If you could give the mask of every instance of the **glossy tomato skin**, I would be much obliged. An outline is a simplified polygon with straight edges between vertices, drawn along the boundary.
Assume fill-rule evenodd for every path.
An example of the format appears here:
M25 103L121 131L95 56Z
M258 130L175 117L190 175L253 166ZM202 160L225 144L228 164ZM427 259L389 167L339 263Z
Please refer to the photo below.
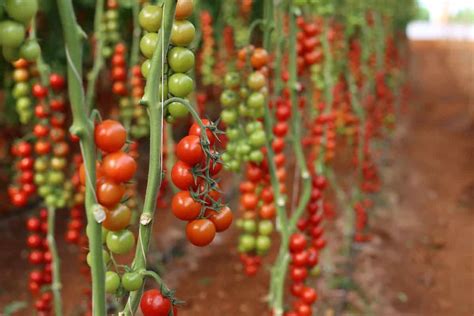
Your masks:
M124 195L125 191L125 187L121 184L117 183L106 178L103 178L98 181L96 189L97 193L98 202L102 205L106 207L113 207L119 203Z
M201 128L198 123L193 123L189 130L188 134L190 135L194 135L200 137L201 137ZM216 138L212 132L208 129L206 129L206 133L209 140L211 146L215 144ZM202 120L202 121L205 127L206 126L210 125L211 122L209 120L205 119Z
M201 204L193 199L189 191L182 191L175 194L172 200L172 211L175 216L180 219L188 221L196 218L199 216L201 209Z
M290 236L290 243L289 247L291 252L294 253L303 251L306 247L307 241L306 243L306 239L304 235L300 233L295 233Z
M179 189L184 190L188 190L191 188L195 189L198 185L198 181L195 178L192 172L192 167L180 160L174 164L171 173L171 178L173 182Z
M179 142L176 147L176 152L177 158L183 161L191 166L193 166L201 162L204 158L204 152L201 146L200 137L193 135L188 135Z
M172 305L169 299L164 297L159 290L155 289L145 291L140 302L140 307L142 312L144 316L168 316L171 309Z
M211 243L214 238L216 233L216 229L213 223L208 219L198 219L188 223L186 227L186 234L188 239L192 244L196 246L201 247L205 246Z
M119 203L115 208L111 209L106 209L105 211L106 215L106 219L102 222L102 226L107 230L116 232L125 229L129 225L131 220L132 214L131 210L125 205Z
M219 212L213 211L209 211L208 213L209 217L208 217L213 223L215 227L217 232L221 232L227 230L230 226L231 225L233 220L233 216L232 212L228 206L223 207Z
M130 181L133 177L137 169L137 165L134 159L128 154L124 152L118 151L107 155L103 160L102 165L102 169L105 175L110 178L117 182L125 182Z
M105 120L98 124L95 128L94 133L94 137L96 145L102 150L109 153L117 151L122 148L126 141L127 134L125 129L122 124L116 121L112 120Z
M192 15L194 5L193 0L178 0L176 6L176 10L175 17L177 20L181 20L186 19Z

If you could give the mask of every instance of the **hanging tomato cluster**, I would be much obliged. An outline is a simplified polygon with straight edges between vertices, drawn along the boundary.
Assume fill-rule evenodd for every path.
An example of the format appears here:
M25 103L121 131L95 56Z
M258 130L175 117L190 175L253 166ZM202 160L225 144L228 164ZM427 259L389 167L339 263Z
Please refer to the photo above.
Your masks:
M239 54L239 67L243 68L249 58L252 70L248 75L244 73L244 79L236 72L227 73L224 79L224 84L225 88L222 92L220 98L220 103L224 109L221 114L222 122L227 126L226 131L226 135L229 140L226 147L226 152L222 157L225 167L230 170L235 172L239 171L242 163L247 162L259 163L263 161L264 156L261 150L265 143L266 137L262 122L260 120L264 114L264 108L267 95L267 77L268 70L267 66L269 59L268 53L263 48L244 48Z
M121 38L121 34L119 30L120 23L119 18L118 2L115 0L107 0L107 7L104 13L103 19L101 22L101 35L104 43L101 53L105 58L111 57L113 53L113 49L114 45L118 43Z
M231 210L221 203L220 190L215 177L221 169L220 156L215 147L217 139L216 128L209 120L201 120L205 127L205 132L207 139L202 139L202 128L197 122L192 125L187 136L181 139L176 148L176 155L178 160L174 165L171 172L171 178L173 182L181 191L175 194L172 200L172 212L177 218L188 222L186 229L186 236L191 243L200 247L205 246L212 242L217 232L225 231L230 227L233 217Z
M34 178L34 173L33 168L34 164L33 149L32 145L26 141L23 140L16 143L12 146L12 154L16 159L15 166L17 166L16 176L13 180L13 184L10 184L8 191L9 197L12 204L17 207L22 207L26 206L29 200L34 194L36 191L36 187L33 182Z
M29 273L29 289L35 300L35 308L39 314L37 315L51 315L52 304L52 294L50 290L52 279L52 257L46 237L48 230L48 224L47 220L48 216L46 209L40 209L38 217L31 217L27 219L26 226L30 234L27 239L27 245L30 250L29 256L28 257L29 263L36 268Z
M203 85L207 86L215 83L215 76L213 67L215 62L214 51L215 41L213 35L213 25L212 27L213 20L212 15L207 11L202 11L200 14L201 27L202 33L202 43L200 51L199 60L199 66L198 70L201 76Z
M20 1L16 0L6 0L2 6L2 15L0 23L0 34L3 34L0 38L0 46L2 46L2 54L5 59L12 62L18 60L19 58L23 58L29 61L35 61L40 53L40 47L36 40L26 39L27 29L31 23L32 20L38 10L38 2L35 0L24 0ZM4 10L8 16L4 16L4 13L3 8Z
M13 74L13 79L15 83L12 90L12 95L15 100L16 110L21 124L26 124L30 122L34 115L34 111L32 103L31 94L30 78L34 67L24 59L20 59L13 63L14 69Z
M174 300L163 293L159 290L155 289L150 289L152 290L145 291L141 299L140 304L140 308L144 316L167 316L171 315L171 311L173 316L178 316L178 310Z

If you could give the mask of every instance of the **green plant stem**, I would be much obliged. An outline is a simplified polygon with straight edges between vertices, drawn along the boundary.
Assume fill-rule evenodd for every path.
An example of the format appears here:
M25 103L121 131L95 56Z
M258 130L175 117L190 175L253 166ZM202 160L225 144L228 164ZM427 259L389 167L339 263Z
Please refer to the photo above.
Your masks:
M286 229L281 234L281 241L278 258L272 271L271 287L272 291L271 296L272 300L271 305L275 316L280 316L283 314L285 281L290 259L288 252L289 239L291 235L295 230L297 221L302 215L310 198L311 190L311 177L307 167L303 149L301 142L301 115L298 108L297 95L298 84L297 79L297 68L296 61L297 57L296 44L296 14L291 0L289 2L289 63L289 82L290 96L292 108L291 129L291 137L297 165L300 171L300 175L303 189L296 208L290 218ZM301 181L297 177L295 181Z
M132 264L132 268L137 271L146 269L146 258L145 254L149 247L152 232L153 220L155 212L157 195L160 187L163 175L161 167L162 161L162 150L161 146L163 122L163 105L160 101L160 96L157 88L160 82L163 78L164 64L169 45L171 30L175 14L176 4L177 0L164 0L162 28L159 33L159 38L157 46L151 60L151 69L146 83L144 96L142 102L147 106L150 119L150 149L148 178L143 209L140 219L140 224L138 236L138 243L136 249L135 257ZM143 291L143 286L142 288L130 294L127 304L122 313L126 315L134 315L138 307Z
M94 216L94 207L96 206L95 187L96 178L95 165L95 150L93 138L93 123L88 116L89 111L85 106L84 101L84 94L82 82L82 44L81 39L84 34L77 23L72 3L72 0L57 0L57 4L64 35L66 46L67 66L67 74L69 90L69 97L71 104L73 118L73 122L70 130L72 134L77 135L80 139L82 154L88 180L86 184L85 201L87 220L89 227L89 249L92 259L91 265L92 283L92 303L94 316L106 316L105 288L105 267L102 254L102 237L101 226L96 220Z
M103 19L104 7L104 0L97 0L95 8L94 27L95 45L94 54L94 58L93 67L90 73L88 74L86 100L85 102L86 108L89 112L93 107L93 103L95 98L96 93L96 85L97 79L104 65L104 58L102 54L103 46L104 43L103 32L101 32L101 24Z
M58 254L55 238L55 217L56 209L49 207L48 210L48 221L47 219L48 226L47 239L49 250L52 256L52 282L51 286L53 295L54 316L62 316L62 309L61 288L62 288L60 272L60 258Z

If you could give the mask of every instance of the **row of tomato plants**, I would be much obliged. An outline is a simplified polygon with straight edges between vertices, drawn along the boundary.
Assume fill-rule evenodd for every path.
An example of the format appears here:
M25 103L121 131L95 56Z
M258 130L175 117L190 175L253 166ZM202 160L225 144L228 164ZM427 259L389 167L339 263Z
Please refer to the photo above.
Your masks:
M46 208L28 220L30 261L36 267L30 274L29 289L36 298L35 307L41 315L62 315L61 283L54 229L56 210L71 208L66 241L88 248L82 256L85 275L91 277L89 314L106 315L106 293L119 298L122 315L133 315L139 307L145 315L177 315L181 303L165 285L160 275L147 269L147 257L157 205L166 206L167 188L173 188L170 210L177 218L186 222L185 235L192 245L203 247L210 244L217 234L228 229L236 215L225 203L218 175L223 167L227 173L241 173L238 226L241 232L237 247L246 275L255 275L270 249L275 228L279 236L278 254L272 265L268 302L272 315L310 315L318 296L310 276L320 270L321 253L327 244L324 228L335 213L328 191L341 192L334 179L334 162L339 148L350 148L353 153L353 194L343 194L355 214L344 214L348 223L347 242L364 242L370 239L367 229L370 195L380 188L372 143L392 128L396 109L402 98L403 47L396 44L410 14L410 1L373 2L346 1L336 4L329 1L262 1L261 6L251 1L219 4L221 15L212 14L212 6L202 1L170 0L148 3L96 0L95 5L93 63L90 73L84 76L83 33L77 21L72 0L58 0L56 4L64 36L67 76L51 72L37 41L37 0L6 0L1 42L4 58L12 63L14 84L11 91L19 118L28 133L11 147L18 169L8 193L13 204L22 208L38 195ZM117 107L110 115L120 119L102 119L96 89L104 77L110 78L110 90ZM140 141L149 138L148 173L143 202L136 184ZM185 125L190 113L194 122L184 137L171 147L169 126ZM218 104L222 110L216 122L202 118L216 110L211 104ZM131 252L135 247L135 256L128 265L115 257ZM131 28L121 27L124 11L131 11ZM146 277L154 280L159 287L144 292ZM290 279L291 304L285 300L287 274Z

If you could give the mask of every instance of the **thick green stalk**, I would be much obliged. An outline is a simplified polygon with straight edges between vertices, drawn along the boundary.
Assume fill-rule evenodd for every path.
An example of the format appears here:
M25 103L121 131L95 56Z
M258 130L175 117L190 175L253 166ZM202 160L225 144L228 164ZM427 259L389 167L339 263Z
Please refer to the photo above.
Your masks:
M311 190L311 177L306 162L301 142L301 123L302 119L298 108L297 91L297 68L296 61L297 57L296 44L296 13L291 0L289 2L289 28L290 32L289 37L289 80L290 96L292 108L291 131L292 142L298 168L299 168L303 186L303 190L300 196L296 209L291 216L286 229L281 235L281 243L277 260L272 274L271 287L273 291L271 295L272 300L271 305L275 316L283 315L285 279L289 263L288 245L291 234L295 231L297 221L302 215L310 198ZM296 181L300 181L297 177Z
M162 27L159 33L159 40L155 51L151 60L151 67L145 87L145 93L142 101L147 106L150 119L150 148L148 177L143 210L140 219L140 223L137 246L135 256L132 266L135 271L140 271L146 269L146 258L145 254L148 250L152 232L153 219L155 212L157 195L162 179L162 150L161 145L162 139L163 117L163 104L157 88L165 78L163 77L164 65L169 45L172 26L175 14L176 4L177 0L165 0L163 6L163 18ZM138 307L141 296L143 292L143 287L137 291L131 293L126 306L122 313L126 315L134 315Z
M49 250L52 256L52 282L51 287L53 295L54 316L62 316L62 309L61 288L62 288L60 272L60 260L57 249L54 235L55 233L55 216L56 210L53 208L48 208L48 226L47 239Z
M93 104L96 93L96 85L97 79L104 64L104 59L102 54L103 44L104 42L103 33L101 30L101 24L103 19L104 5L104 0L97 0L95 9L94 26L95 45L94 54L94 58L93 67L91 71L88 76L87 92L86 97L86 107L89 111L93 108Z
M72 0L56 0L63 29L66 46L68 89L70 99L73 117L73 122L70 130L72 134L77 135L80 139L82 154L88 180L86 184L85 202L87 219L89 228L89 249L92 259L91 265L92 283L92 307L94 316L106 316L105 288L105 267L102 254L102 237L101 226L96 220L94 214L94 208L97 207L95 193L96 172L95 171L95 150L93 138L93 123L88 116L89 112L84 103L84 94L82 82L82 45L81 38L84 34L77 23L72 3Z

